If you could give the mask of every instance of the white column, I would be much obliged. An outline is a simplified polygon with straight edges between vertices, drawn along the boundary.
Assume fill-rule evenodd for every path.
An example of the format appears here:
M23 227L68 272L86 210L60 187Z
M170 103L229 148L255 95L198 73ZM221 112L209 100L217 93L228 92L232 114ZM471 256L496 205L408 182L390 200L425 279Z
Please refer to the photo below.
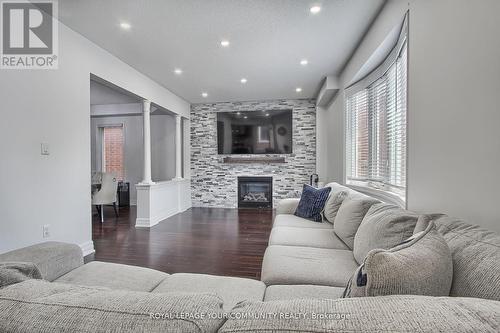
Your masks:
M151 171L151 127L150 122L151 102L148 100L143 100L143 133L144 167L142 184L152 184Z
M181 180L182 178L182 127L181 129L182 123L182 119L180 115L176 115L176 137L175 141L176 151L176 173L175 180Z

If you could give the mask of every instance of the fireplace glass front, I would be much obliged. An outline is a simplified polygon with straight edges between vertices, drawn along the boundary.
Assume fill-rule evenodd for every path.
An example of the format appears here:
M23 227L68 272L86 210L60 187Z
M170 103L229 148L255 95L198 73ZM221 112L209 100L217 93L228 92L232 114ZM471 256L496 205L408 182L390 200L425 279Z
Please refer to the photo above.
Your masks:
M238 208L272 208L272 177L238 177Z

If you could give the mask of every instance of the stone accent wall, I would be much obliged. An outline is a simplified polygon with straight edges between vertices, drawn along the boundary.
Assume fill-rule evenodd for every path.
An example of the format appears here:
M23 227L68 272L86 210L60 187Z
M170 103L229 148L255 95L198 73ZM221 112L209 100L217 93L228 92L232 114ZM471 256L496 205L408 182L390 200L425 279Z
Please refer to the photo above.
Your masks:
M309 175L316 172L316 117L315 100L284 100L195 104L191 105L191 170L192 202L194 207L218 207L233 208L237 207L237 176L273 176L273 194L274 208L278 199L296 196L296 192L301 190L304 183L309 183ZM262 163L248 164L239 164L223 163L222 158L229 155L218 155L217 148L217 135L216 112L245 111L259 111L261 110L293 109L293 153L289 155L268 155L272 156L284 156L286 163L266 164Z

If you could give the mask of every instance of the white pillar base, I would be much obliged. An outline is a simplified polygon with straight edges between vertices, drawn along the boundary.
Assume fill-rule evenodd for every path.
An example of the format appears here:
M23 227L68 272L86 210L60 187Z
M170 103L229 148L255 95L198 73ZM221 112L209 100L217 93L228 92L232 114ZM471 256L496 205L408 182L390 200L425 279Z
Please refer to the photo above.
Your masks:
M183 211L191 207L190 180L181 181L168 181L145 185L137 184L137 209L136 228L150 228L167 218Z

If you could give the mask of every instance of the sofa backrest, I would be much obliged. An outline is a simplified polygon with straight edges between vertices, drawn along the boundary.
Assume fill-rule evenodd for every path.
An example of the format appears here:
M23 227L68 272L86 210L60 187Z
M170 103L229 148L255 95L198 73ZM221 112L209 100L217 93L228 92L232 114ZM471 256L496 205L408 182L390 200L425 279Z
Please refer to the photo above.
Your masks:
M88 287L37 280L28 280L0 289L0 332L78 332L82 333L109 332L196 332L205 333L216 332L225 320L222 307L222 299L214 294L202 294L175 292L169 293L156 293L116 290L94 287Z
M348 197L355 200L360 199L375 199L372 197L367 195L335 182L333 182L325 185L325 187L331 187L331 195L339 192L344 191L348 193L347 197Z
M474 225L469 224L461 220L444 215L438 218L434 221L437 229L443 236L451 250L453 261L453 281L450 296L465 297L472 297L496 300L500 302L500 235L496 233Z
M241 302L232 310L231 315L218 332L222 333L265 332L400 332L497 332L500 321L498 314L500 310L500 302L470 298L459 298L404 295L394 296L363 297L343 299L325 300L299 299L287 301L249 302Z
M78 245L54 241L50 241L22 248L5 253L0 254L0 262L25 262L35 264L40 271L43 279L48 281L52 281L80 266L84 264L83 254L81 249Z

